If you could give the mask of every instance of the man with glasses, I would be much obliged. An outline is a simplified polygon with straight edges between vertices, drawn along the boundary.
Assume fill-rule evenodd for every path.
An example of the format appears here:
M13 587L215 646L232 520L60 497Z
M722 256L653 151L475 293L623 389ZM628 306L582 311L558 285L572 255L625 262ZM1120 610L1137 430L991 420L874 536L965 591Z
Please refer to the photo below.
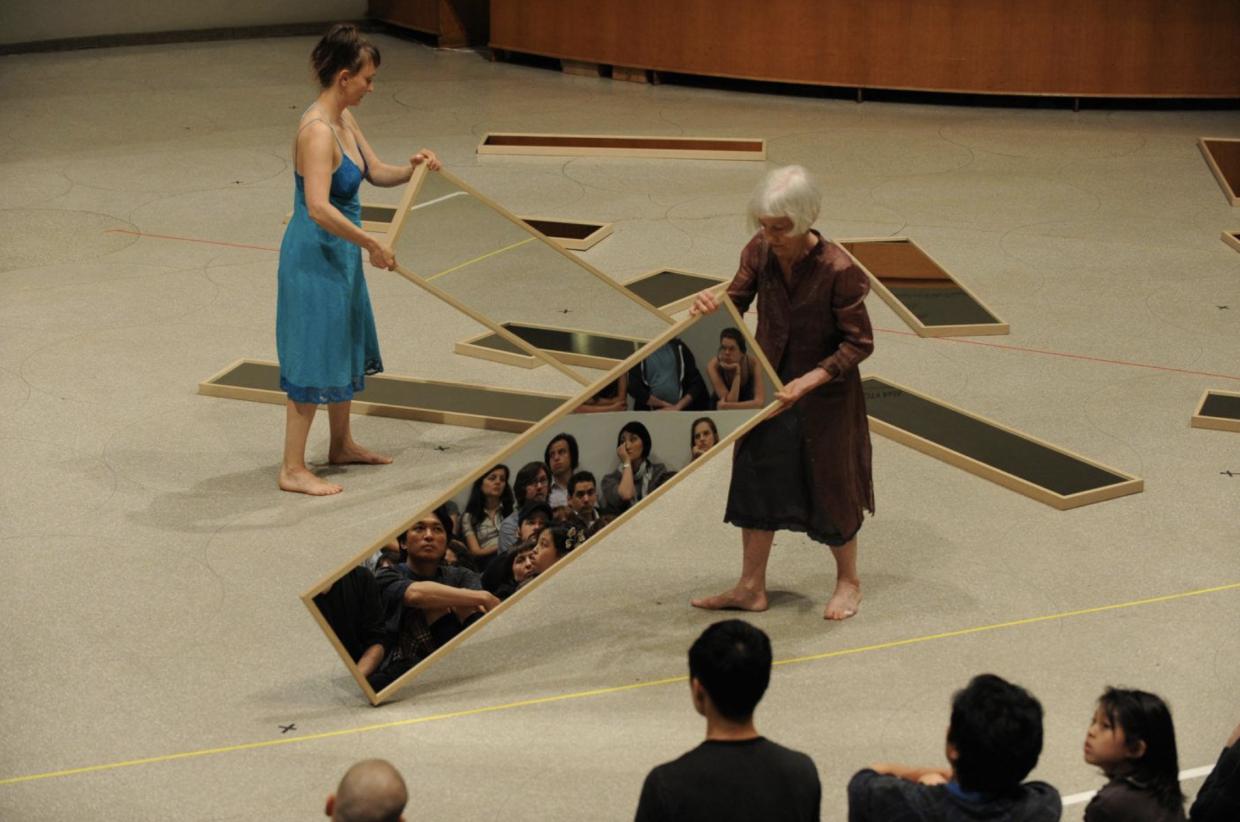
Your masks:
M509 551L518 543L519 512L527 502L547 502L550 491L550 471L543 462L529 462L518 471L513 485L516 499L516 509L500 523L499 552Z

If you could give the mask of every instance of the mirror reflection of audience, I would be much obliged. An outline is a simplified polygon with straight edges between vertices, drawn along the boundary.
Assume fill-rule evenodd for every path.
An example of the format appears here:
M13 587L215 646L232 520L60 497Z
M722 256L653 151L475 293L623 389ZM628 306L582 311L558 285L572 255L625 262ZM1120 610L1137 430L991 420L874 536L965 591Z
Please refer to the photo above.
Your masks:
M572 551L581 541L582 535L578 529L574 527L555 526L541 531L533 553L532 564L532 571L536 574L540 574L546 571L556 562Z
M621 428L617 440L617 454L620 464L617 470L605 476L602 482L602 510L618 515L659 487L671 475L665 465L655 462L651 459L652 441L648 429L640 422L630 421Z
M540 532L553 522L553 513L548 503L535 500L531 500L524 505L518 513L518 529L516 543L521 543L539 536Z
M627 410L628 376L626 372L620 375L616 380L606 386L600 392L581 404L575 409L573 413L593 413L623 411Z
M568 503L574 517L588 527L593 525L600 515L597 505L598 501L596 478L590 471L577 471L571 478L569 482L570 493Z
M484 570L500 546L500 532L503 519L513 513L515 507L512 489L509 483L509 470L506 465L500 464L495 466L473 483L465 511L461 518L461 532L469 553L480 570Z
M766 404L765 391L757 358L748 352L745 338L737 328L731 327L721 330L719 348L716 356L709 361L707 371L713 390L711 401L712 407L722 410L731 409L753 409L762 407Z
M400 565L381 569L376 578L385 610L387 630L393 643L379 671L372 679L372 688L381 689L454 637L484 613L497 605L499 601L491 592L483 590L479 575L469 570L444 564L451 521L443 506L412 524L407 533L405 562Z
M518 530L519 510L529 502L547 502L550 489L550 474L545 464L540 462L529 462L519 470L514 485L515 499L517 509L505 517L501 524L499 546L500 551L510 550L518 541Z
M701 417L694 420L690 427L691 439L690 444L691 448L690 461L694 460L718 444L719 440L718 430L714 421L709 417Z
M537 542L535 537L521 543L510 552L498 556L487 569L482 576L483 587L502 601L506 599L527 582L537 576L533 562Z
M673 338L630 369L628 392L634 398L634 411L661 410L705 410L708 403L708 392L689 347L678 338Z
M389 762L378 758L357 762L345 774L335 792L329 795L325 804L325 814L335 822L404 822L403 812L408 798L406 785L400 774Z
M553 510L568 504L568 482L572 475L579 467L579 449L577 441L573 435L561 432L551 439L544 452L544 464L549 468L551 483L548 501Z
M372 572L364 566L358 566L339 579L327 590L314 597L314 603L360 671L368 680L379 668L390 644L379 587Z

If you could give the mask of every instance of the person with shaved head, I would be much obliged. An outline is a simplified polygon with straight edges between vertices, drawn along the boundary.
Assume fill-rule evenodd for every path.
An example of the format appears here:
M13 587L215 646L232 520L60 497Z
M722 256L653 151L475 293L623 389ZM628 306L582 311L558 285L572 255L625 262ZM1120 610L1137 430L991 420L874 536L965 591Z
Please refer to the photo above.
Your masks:
M396 769L387 761L380 759L369 759L356 763L346 772L334 794L329 795L326 801L325 814L335 822L397 822L404 819L402 813L407 801L407 791L404 780Z

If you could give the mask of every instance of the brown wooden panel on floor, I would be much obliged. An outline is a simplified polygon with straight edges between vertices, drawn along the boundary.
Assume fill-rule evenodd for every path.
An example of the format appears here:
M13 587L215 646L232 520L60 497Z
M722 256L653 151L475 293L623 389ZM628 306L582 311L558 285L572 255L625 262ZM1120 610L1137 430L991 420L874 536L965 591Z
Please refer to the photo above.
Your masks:
M1015 430L877 377L863 379L867 411L875 432L1054 507L1064 510L1143 491L1143 481L1137 478L1109 468Z
M368 414L520 433L562 406L569 398L564 396L481 387L469 384L422 380L390 375L375 375L366 378L365 390L356 394L352 406L354 413ZM199 385L199 394L279 404L285 404L286 395L280 388L279 365L273 362L242 360Z
M1240 432L1240 393L1210 389L1205 391L1191 420L1192 427L1219 430Z
M1200 138L1199 146L1210 168L1229 203L1234 206L1240 205L1240 138Z
M481 154L605 155L685 158L765 160L765 140L752 138L722 138L662 136L487 133L476 150Z
M624 284L625 287L651 304L669 313L675 313L691 305L696 294L703 290L725 284L729 282L720 278L672 269L664 269L650 272Z
M1240 231L1224 231L1221 236L1222 240L1228 245L1240 252Z
M869 275L875 291L921 336L950 336L1008 334L1009 326L1000 320L975 296L909 238L881 238L837 241Z

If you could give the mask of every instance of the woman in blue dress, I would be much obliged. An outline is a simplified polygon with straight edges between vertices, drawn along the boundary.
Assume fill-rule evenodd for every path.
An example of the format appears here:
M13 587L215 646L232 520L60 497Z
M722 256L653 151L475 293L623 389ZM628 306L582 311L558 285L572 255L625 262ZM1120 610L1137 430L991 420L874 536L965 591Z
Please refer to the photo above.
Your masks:
M354 394L364 388L364 376L383 371L375 325L361 263L361 250L367 250L371 265L392 271L397 263L391 249L361 229L358 190L363 179L377 186L390 187L408 183L415 167L423 163L433 170L441 166L434 152L424 149L413 155L407 165L389 165L378 159L349 110L372 91L380 53L352 24L336 24L312 51L311 63L322 88L317 99L302 116L294 147L295 180L294 209L280 248L276 331L282 389L288 394L283 461L278 482L281 490L317 495L339 494L342 488L315 475L304 463L308 434L319 404L327 404L330 429L329 463L387 464L393 460L358 445L350 433L350 405Z

